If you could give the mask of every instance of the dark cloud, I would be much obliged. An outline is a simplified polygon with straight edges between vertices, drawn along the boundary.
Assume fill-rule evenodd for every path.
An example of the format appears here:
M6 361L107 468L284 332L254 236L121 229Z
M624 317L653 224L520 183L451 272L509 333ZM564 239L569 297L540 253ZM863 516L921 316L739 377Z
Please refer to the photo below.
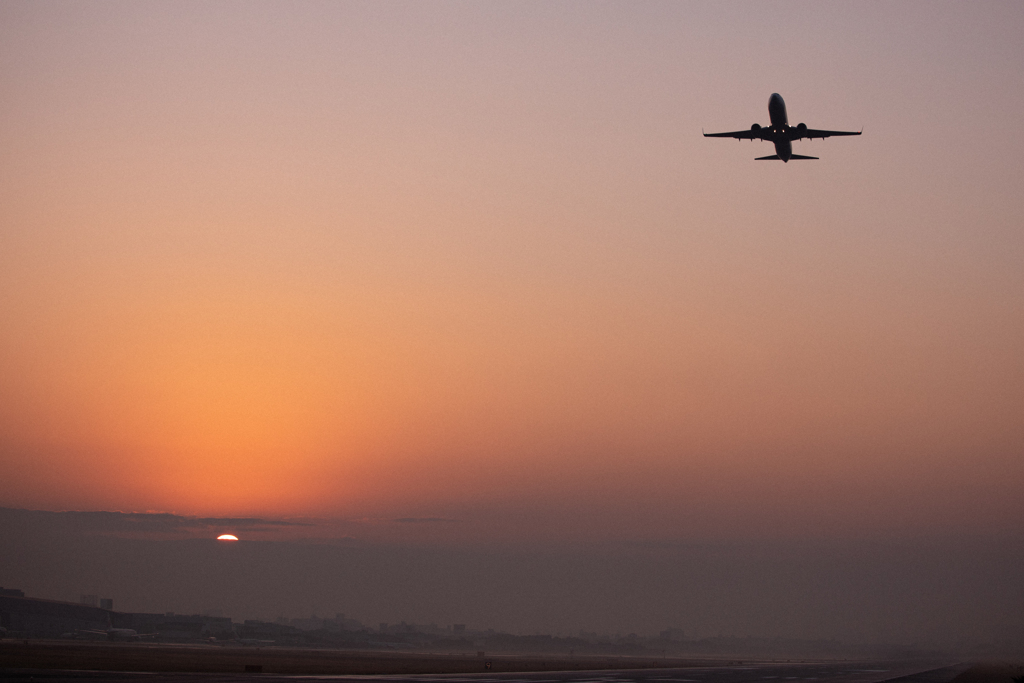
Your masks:
M405 517L391 520L398 523L411 523L415 524L424 523L454 523L459 521L455 519L431 517L420 518L416 517Z
M236 518L194 517L163 513L146 513L110 511L38 511L0 508L0 523L19 524L31 523L59 531L93 534L176 534L224 528L251 530L265 530L288 527L307 527L315 524L306 520L280 520L256 518Z

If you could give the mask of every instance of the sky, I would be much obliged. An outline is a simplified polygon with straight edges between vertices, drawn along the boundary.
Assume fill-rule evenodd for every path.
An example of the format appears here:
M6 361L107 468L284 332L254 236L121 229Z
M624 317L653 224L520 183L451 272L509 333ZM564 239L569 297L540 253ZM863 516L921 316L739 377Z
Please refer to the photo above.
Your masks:
M1019 115L1024 109L1024 7L1019 3L522 3L1 2L0 21L0 504L11 509L158 512L180 515L332 520L336 535L446 544L512 544L1021 536L1020 493L1024 480L1024 212ZM819 161L755 164L771 145L701 137L766 122L772 92L785 97L792 124L864 132L861 137L797 142L793 150Z

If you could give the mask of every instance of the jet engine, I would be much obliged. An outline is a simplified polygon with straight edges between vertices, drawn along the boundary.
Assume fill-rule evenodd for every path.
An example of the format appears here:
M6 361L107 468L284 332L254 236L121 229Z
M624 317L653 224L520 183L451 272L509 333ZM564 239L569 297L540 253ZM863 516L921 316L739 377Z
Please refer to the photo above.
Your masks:
M797 130L801 131L802 132L807 130L807 127L805 123L801 122L796 126Z
M755 124L752 124L751 129L753 131L758 131L761 129L761 125L757 123L753 123Z

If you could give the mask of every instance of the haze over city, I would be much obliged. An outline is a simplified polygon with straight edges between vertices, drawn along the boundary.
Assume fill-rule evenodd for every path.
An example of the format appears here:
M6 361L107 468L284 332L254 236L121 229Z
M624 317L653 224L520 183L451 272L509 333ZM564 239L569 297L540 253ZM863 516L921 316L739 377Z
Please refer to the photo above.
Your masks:
M100 592L133 611L221 610L238 618L349 614L367 622L467 623L524 633L590 630L748 635L940 644L1024 640L1024 418L1024 145L1015 128L1024 105L1024 5L1018 2L893 4L597 2L93 3L0 1L0 584L53 600ZM794 142L792 151L821 159L755 163L771 144L705 139L700 133L765 125L770 94L784 95L792 125L864 132L860 137ZM242 539L229 547L212 540L224 532Z

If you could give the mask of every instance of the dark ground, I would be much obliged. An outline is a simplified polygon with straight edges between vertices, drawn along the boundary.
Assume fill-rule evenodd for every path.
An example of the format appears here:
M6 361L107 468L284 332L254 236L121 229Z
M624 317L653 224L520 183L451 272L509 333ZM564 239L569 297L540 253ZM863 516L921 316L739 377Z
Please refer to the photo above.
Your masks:
M484 673L485 663L490 662L492 672L531 672L557 670L581 670L688 666L702 663L677 659L659 659L628 657L511 656L507 655L482 657L462 654L431 654L396 652L360 652L331 649L204 645L184 645L37 640L23 641L0 641L0 668L199 673L236 673L245 671L245 666L260 666L263 673L294 675L384 675Z
M351 680L370 675L391 681L471 683L1010 683L1024 671L1019 666L957 664L951 661L843 661L757 662L730 660L688 660L668 658L532 656L526 655L476 656L436 654L357 652L336 650L237 646L6 640L0 643L0 680L42 683L240 683L258 678L264 683L307 677L346 677Z
M1024 664L980 664L972 666L955 677L950 683L1014 683L1015 679L1024 682Z

